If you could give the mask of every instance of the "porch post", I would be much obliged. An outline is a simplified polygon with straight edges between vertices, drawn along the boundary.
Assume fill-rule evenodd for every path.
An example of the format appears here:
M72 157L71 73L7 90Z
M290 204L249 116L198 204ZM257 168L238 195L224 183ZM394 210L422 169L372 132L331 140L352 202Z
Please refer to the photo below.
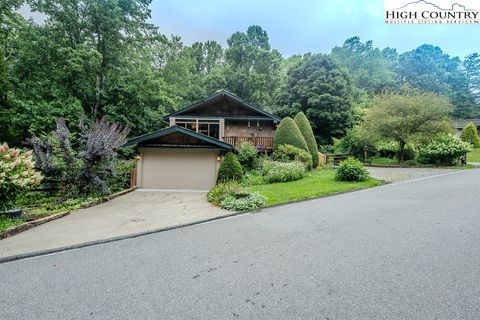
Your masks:
M225 134L225 120L224 118L220 118L219 123L219 140L223 141Z

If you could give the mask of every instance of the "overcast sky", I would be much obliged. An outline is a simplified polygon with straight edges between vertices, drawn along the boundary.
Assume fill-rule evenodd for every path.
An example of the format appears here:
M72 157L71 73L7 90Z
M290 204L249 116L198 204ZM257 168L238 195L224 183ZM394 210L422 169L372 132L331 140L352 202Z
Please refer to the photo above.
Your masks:
M340 45L349 37L358 36L363 40L373 40L374 44L382 48L387 46L396 48L401 52L413 49L422 44L427 43L440 46L447 54L463 57L468 53L480 52L480 25L385 25L383 21L384 11L384 0L208 0L204 1L192 0L153 0L151 5L152 15L152 23L159 27L160 32L167 35L174 34L181 36L184 43L188 45L195 41L215 40L226 46L226 40L234 31L245 31L249 26L254 24L262 26L268 32L271 45L287 57L295 53L316 52L328 53L335 45ZM447 5L454 2L460 2L467 5L473 3L478 4L480 0L429 0L440 5Z

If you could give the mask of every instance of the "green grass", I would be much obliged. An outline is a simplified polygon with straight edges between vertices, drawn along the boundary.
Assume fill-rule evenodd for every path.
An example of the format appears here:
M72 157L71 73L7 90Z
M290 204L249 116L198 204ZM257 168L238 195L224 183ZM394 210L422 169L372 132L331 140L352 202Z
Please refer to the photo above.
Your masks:
M299 200L309 199L317 197L346 191L374 187L383 183L373 178L363 182L343 182L334 180L335 170L331 169L319 169L308 173L306 177L300 180L289 182L260 185L249 187L249 190L259 192L267 197L267 201L266 206L269 206Z
M467 154L467 162L480 162L480 148L476 148L478 149L473 149L472 151Z
M2 216L0 216L0 231L3 231L11 227L24 223L26 221L23 219L13 219Z

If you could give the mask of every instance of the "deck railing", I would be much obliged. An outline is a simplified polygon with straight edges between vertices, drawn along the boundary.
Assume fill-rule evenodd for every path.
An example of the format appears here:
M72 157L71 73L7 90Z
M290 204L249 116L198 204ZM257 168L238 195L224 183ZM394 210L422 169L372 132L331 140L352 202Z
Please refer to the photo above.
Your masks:
M260 137L240 136L236 136L234 137L223 137L223 141L236 147L240 145L243 142L250 142L253 146L257 148L257 150L271 150L273 147L273 137Z

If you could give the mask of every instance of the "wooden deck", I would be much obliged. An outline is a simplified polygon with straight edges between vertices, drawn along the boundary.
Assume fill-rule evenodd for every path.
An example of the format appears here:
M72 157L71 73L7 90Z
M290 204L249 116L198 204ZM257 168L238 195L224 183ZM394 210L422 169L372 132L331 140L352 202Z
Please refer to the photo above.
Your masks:
M261 137L241 136L237 136L233 137L223 137L222 141L237 147L243 142L248 142L250 143L260 151L265 151L272 150L273 146L273 142L274 138L272 137Z

